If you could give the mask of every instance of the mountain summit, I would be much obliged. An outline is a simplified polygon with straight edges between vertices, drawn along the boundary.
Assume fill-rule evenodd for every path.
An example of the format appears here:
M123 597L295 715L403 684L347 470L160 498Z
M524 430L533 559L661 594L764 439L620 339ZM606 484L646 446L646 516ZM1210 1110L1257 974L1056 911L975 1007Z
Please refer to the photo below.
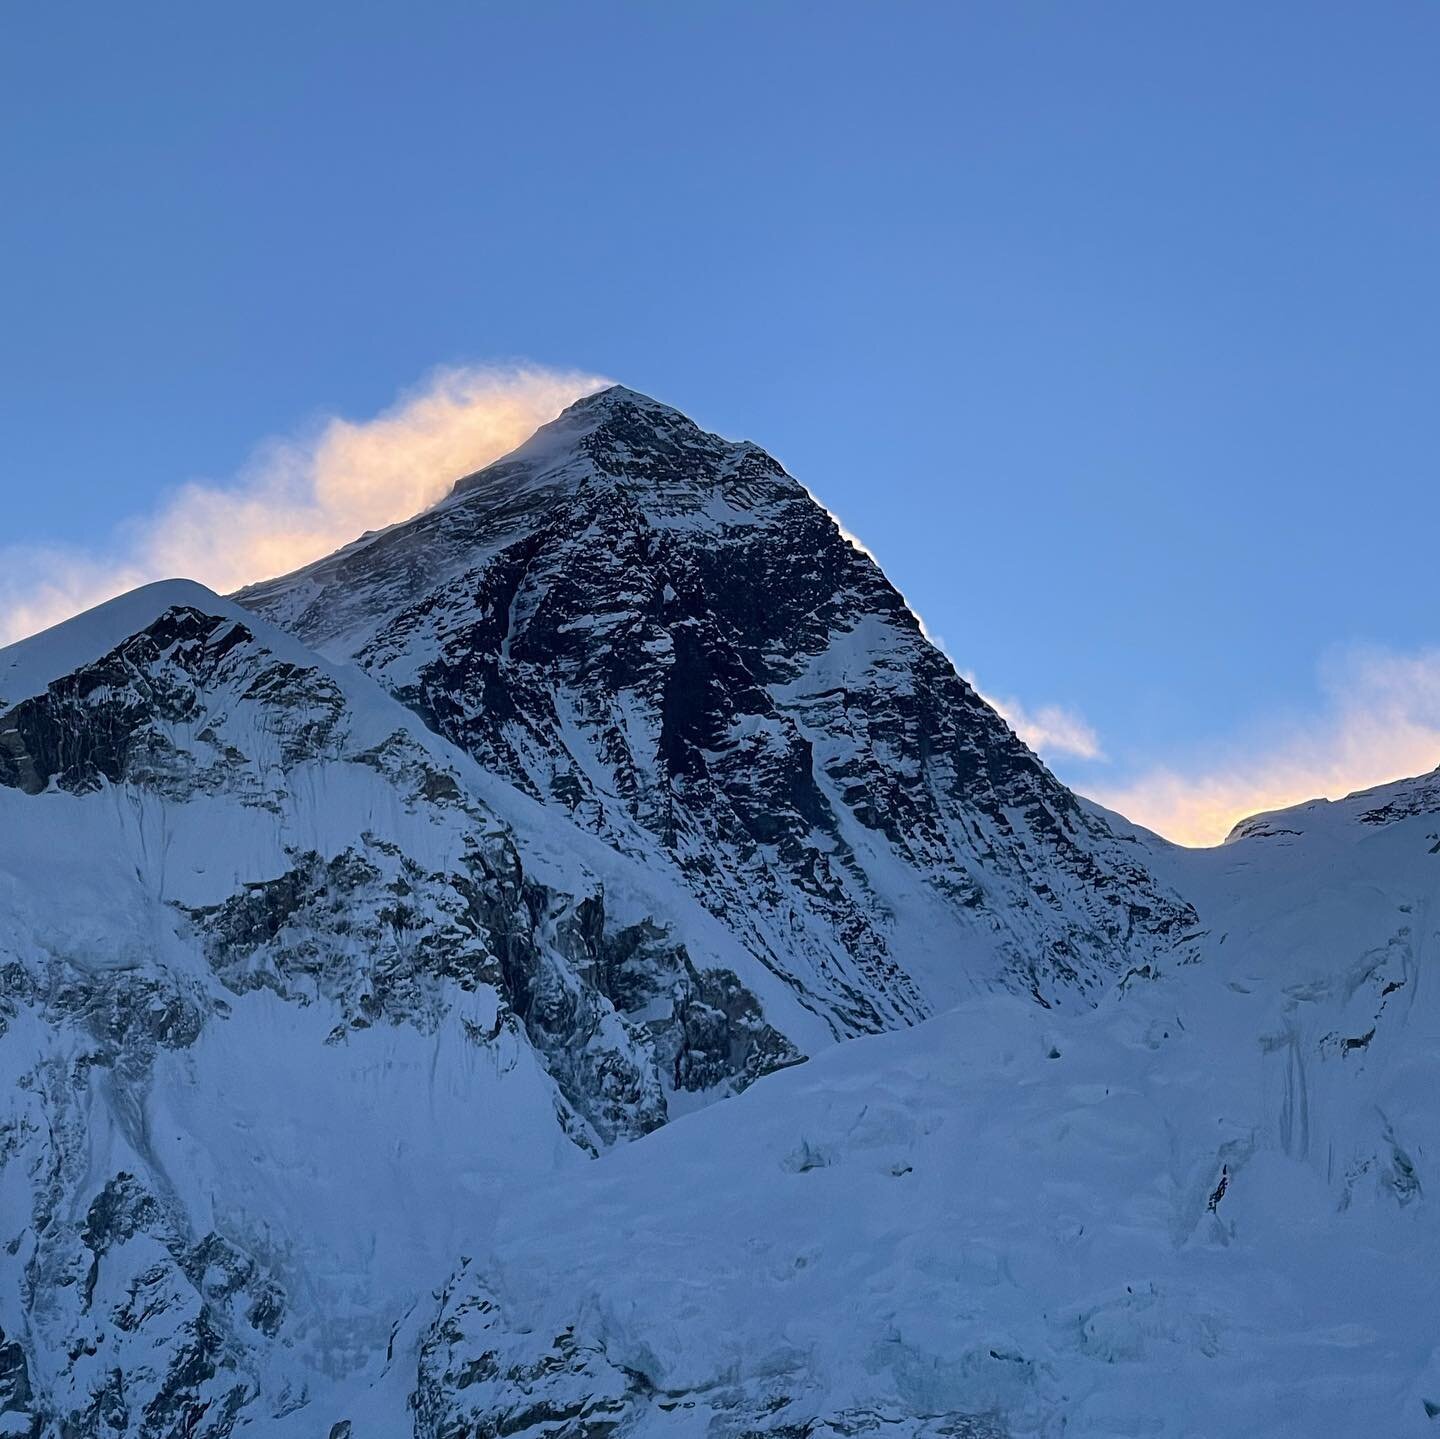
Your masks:
M491 770L616 848L672 872L838 1037L912 1022L966 994L998 984L1022 989L1048 1005L1087 1002L1118 975L1194 938L1193 912L1147 874L1135 851L1077 803L930 643L894 586L798 482L759 447L710 435L677 411L618 385L582 399L516 451L463 481L438 507L292 575L242 592L237 599L333 658L356 662L435 730Z

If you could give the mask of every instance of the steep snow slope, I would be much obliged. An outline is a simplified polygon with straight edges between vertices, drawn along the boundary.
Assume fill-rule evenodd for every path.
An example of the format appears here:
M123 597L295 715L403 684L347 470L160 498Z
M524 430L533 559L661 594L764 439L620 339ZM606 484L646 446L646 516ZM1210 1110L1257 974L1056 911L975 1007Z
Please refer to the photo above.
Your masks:
M668 407L618 386L580 401L510 456L459 483L448 502L289 577L252 588L237 598L331 656L354 660L460 748L622 851L668 867L839 1037L903 1024L999 982L1053 1004L1093 999L1118 975L1190 939L1194 915L1045 770L927 640L897 591L798 483L756 445L720 440Z
M516 1174L574 1169L603 1144L662 1123L669 1104L726 1092L799 1051L767 1022L735 967L759 984L766 1008L805 1042L824 1038L805 1011L691 899L481 772L360 673L336 671L291 639L196 585L181 582L149 587L0 654L0 978L0 1412L15 1433L58 1422L66 1435L222 1435L238 1420L268 1420L346 1377L383 1367L394 1325L448 1271L463 1240Z
M1430 1434L1440 1422L1440 1282L1430 1261L1440 1237L1431 1191L1438 1185L1436 899L1440 892L1440 775L1263 818L1219 851L1159 853L1213 926L1208 959L1129 980L1090 1013L1048 1013L1013 996L978 999L911 1031L855 1041L603 1159L566 1187L509 1204L443 1293L418 1361L419 1435L811 1435L1324 1436Z

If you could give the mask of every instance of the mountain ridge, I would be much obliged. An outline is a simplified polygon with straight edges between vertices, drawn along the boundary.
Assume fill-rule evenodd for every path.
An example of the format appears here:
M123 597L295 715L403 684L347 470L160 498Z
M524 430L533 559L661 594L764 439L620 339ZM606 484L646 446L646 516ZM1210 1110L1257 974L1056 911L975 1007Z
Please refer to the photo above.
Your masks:
M1118 849L1084 883L1118 890L1111 906L1067 896L1084 914L1048 919L1057 891L1042 880L1032 893L1026 869L1055 861L1085 869L1108 842L1044 768L930 643L901 596L800 483L754 444L711 436L673 409L618 386L581 400L516 451L464 480L450 499L369 547L344 551L343 573L325 561L237 596L324 651L367 668L440 732L543 801L563 805L615 844L678 849L694 838L716 878L707 901L719 911L763 885L735 879L727 852L790 848L770 861L785 877L775 905L804 929L828 886L839 906L820 914L819 925L885 956L891 943L865 912L896 848L905 872L929 865L932 879L908 899L974 951L988 939L963 930L969 909L985 912L984 885L1005 868L1015 881L978 927L1012 906L1036 911L1026 947L1042 934L1059 945L1053 967L1031 962L1024 982L1047 1002L1099 984L1091 927L1114 939L1153 926L1159 942L1188 923L1182 904L1149 891ZM932 997L898 992L880 1008L917 1015L960 992L938 972ZM912 782L896 784L895 766L874 763L875 747L893 745ZM984 804L985 834L965 834L956 810ZM814 970L842 964L822 935L810 945ZM850 1003L841 1027L891 1022ZM760 768L774 780L757 796L748 772ZM888 810L910 811L914 823L887 827ZM1025 966L1014 943L998 963ZM817 824L828 833L821 846L805 839Z
M1434 967L1440 804L1434 775L1265 817L1214 850L1184 851L1071 794L957 673L871 559L763 449L706 434L679 412L619 387L588 397L428 511L230 600L185 580L145 587L0 653L0 1415L0 1432L35 1439L226 1439L249 1430L281 1438L766 1439L1310 1432L1375 1421L1418 1436L1440 1391L1440 1352L1418 1332L1440 1309L1406 1257L1432 1236Z

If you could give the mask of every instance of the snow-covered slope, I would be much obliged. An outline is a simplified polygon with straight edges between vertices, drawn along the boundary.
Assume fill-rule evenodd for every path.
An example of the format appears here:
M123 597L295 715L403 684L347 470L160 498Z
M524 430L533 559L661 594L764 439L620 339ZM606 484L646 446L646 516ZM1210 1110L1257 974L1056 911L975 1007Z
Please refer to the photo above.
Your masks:
M360 673L337 671L291 639L198 586L178 581L140 591L0 654L0 1194L0 1349L16 1366L8 1411L60 1422L66 1434L226 1434L235 1418L273 1417L334 1381L383 1367L393 1326L447 1271L476 1222L517 1174L572 1169L605 1144L663 1123L669 1104L721 1094L800 1052L763 1018L742 972L759 984L765 1007L803 1038L823 1038L806 1012L693 900L479 770Z
M568 1186L508 1207L441 1296L418 1362L420 1434L814 1435L973 1436L1422 1436L1440 1427L1440 1232L1432 1192L1439 1184L1437 899L1440 895L1440 779L1434 776L1253 821L1219 851L1158 853L1214 929L1207 959L1130 979L1091 1012L1057 1014L1007 995L971 1001L912 1031L857 1040L608 1157Z
M478 761L621 850L668 867L840 1037L910 1022L998 982L1053 1004L1093 1000L1117 975L1193 938L1193 916L1035 758L927 640L897 591L803 488L755 444L726 442L651 399L617 386L580 401L510 456L459 483L448 502L291 576L247 590L238 599L333 657L353 660Z

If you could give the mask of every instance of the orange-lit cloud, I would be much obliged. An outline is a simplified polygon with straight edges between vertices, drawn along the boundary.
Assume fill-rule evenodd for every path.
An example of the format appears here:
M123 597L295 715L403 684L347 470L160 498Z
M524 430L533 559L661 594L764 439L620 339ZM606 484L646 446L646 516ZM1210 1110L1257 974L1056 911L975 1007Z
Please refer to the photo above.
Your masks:
M1362 648L1337 654L1321 674L1327 702L1324 714L1243 748L1236 746L1218 760L1157 768L1122 784L1088 787L1096 800L1132 820L1184 845L1218 844L1241 818L1319 797L1336 798L1395 779L1425 773L1440 764L1440 649L1409 655Z
M595 376L536 368L500 369L441 370L380 415L362 422L333 417L314 427L310 438L273 440L261 446L232 484L191 483L174 492L155 513L124 525L104 553L25 545L0 551L0 643L8 643L152 579L190 577L222 592L293 569L371 530L405 519L441 497L456 479L506 453L576 398L606 383Z

